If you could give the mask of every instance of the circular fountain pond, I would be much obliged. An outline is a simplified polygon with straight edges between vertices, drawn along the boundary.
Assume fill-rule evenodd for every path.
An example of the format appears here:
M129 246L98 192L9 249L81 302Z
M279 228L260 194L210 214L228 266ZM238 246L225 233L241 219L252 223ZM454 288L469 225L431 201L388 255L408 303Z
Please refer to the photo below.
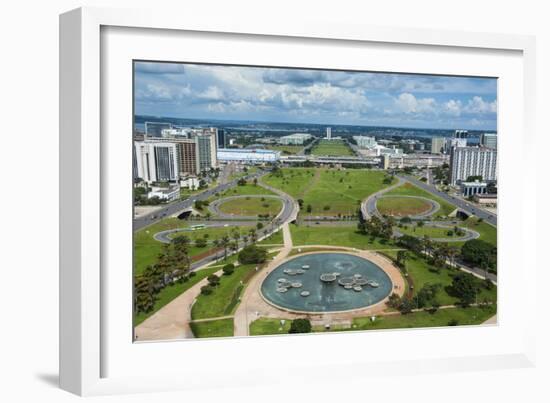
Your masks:
M276 268L266 277L261 286L261 293L268 302L278 307L292 311L317 313L347 311L363 308L377 303L389 295L392 290L392 283L388 275L379 267L370 261L355 255L344 253L313 253L294 258L282 264Z

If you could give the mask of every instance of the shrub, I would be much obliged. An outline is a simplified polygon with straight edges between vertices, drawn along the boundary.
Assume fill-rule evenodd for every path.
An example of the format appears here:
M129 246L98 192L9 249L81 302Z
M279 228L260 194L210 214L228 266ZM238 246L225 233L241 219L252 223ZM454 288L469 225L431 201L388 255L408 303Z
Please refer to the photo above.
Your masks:
M267 252L266 250L255 245L249 245L242 249L238 256L239 263L244 264L256 264L265 262L267 258Z
M207 277L207 282L208 280L209 285L215 286L219 284L220 280L220 279L217 275L213 274L212 274Z
M455 326L459 325L459 323L457 319L452 319L446 324L449 326Z
M212 294L213 290L213 287L209 285L204 285L206 286L201 287L201 294L204 295L208 295Z
M292 321L289 331L289 333L293 334L298 333L310 333L312 329L311 323L308 319L304 319L300 318Z

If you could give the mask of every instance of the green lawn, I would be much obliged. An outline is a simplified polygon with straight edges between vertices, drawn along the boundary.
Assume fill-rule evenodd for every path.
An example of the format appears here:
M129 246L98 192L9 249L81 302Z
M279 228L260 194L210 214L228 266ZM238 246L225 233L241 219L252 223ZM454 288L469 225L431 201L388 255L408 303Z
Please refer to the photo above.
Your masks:
M344 170L315 168L285 168L280 170L280 174L270 174L263 178L266 184L280 189L297 199L302 199L304 203L300 213L304 215L351 215L356 214L361 202L370 195L388 186L384 181L386 175L384 171L361 169L348 169ZM312 211L307 213L307 205L311 205Z
M224 319L200 322L193 322L190 324L192 332L196 338L223 337L230 337L234 335L234 328L233 319L230 318Z
M385 244L376 239L371 243L371 237L358 233L355 226L340 226L316 225L312 224L311 226L299 225L290 225L291 232L294 246L307 245L327 245L353 247L359 249L386 249L397 248L390 240Z
M430 193L419 188L408 182L384 194L387 195L400 195L419 196L428 198L437 202L440 204L440 209L433 215L438 216L447 216L453 212L457 208L455 206L438 197L433 195Z
M448 294L444 287L450 286L454 275L459 272L456 270L443 269L438 272L435 271L433 266L429 265L426 259L409 252L409 257L406 261L406 266L409 276L412 280L414 287L413 298L421 288L427 284L434 284L438 283L442 285L442 289L438 292L437 299L441 305L451 305L457 303L458 299ZM491 291L481 287L482 289L478 295L478 301L482 302L484 298L492 302L497 302L497 290L495 286ZM383 251L382 253L395 260L397 251ZM481 286L482 280L475 278Z
M238 300L248 281L255 272L256 265L242 265L236 267L235 272L228 276L221 276L220 284L215 288L213 293L209 295L200 295L193 306L192 311L192 319L199 319L214 318L232 314L238 304Z
M180 228L186 228L193 224L193 222L188 222L169 217L141 230L134 232L134 274L140 274L147 266L155 263L160 252L163 244L153 238L154 234L164 230ZM218 239L226 235L230 235L233 229L239 230L241 234L246 234L251 227L235 227L230 226L226 227L208 228L192 231L185 231L179 232L171 236L172 237L184 235L190 238L192 241L207 234L209 235L208 240ZM192 258L202 255L213 249L213 245L210 244L203 248L198 248L193 245L189 248L189 253Z
M351 330L372 330L377 329L410 328L435 327L447 326L451 320L457 320L459 325L479 325L496 314L496 305L490 305L483 308L479 307L457 308L440 309L434 313L430 313L425 311L411 313L406 315L379 316L373 323L370 318L357 318L353 320L353 324Z
M401 228L397 228L397 230L404 234L411 235L422 238L422 237L427 236L431 238L443 238L451 240L458 237L454 232L450 237L448 234L448 232L453 230L453 227L446 228L434 227L427 226L419 227L413 223L412 224L406 225Z
M353 156L354 154L350 147L349 147L345 141L341 140L330 140L322 139L312 148L311 153L312 155L323 156Z
M231 188L226 190L226 191L219 194L219 197L229 196L244 195L273 195L274 193L269 190L262 187L258 185L254 185L251 181L245 185L240 186L238 185ZM210 199L215 199L218 197L214 197Z
M266 198L262 199L257 197L252 197L250 198L240 198L226 201L219 205L219 210L226 214L235 214L239 215L250 216L262 214L277 215L282 208L282 203L280 199Z
M270 150L279 151L281 152L281 155L294 155L296 154L304 148L304 146L300 145L268 145L266 148Z
M199 282L204 278L220 269L220 267L213 267L196 271L196 275L192 277L186 282L173 284L161 290L158 295L153 310L147 313L141 313L134 315L134 326L137 326L160 309Z
M268 244L281 244L281 246L284 242L283 237L283 232L284 231L280 230L279 231L269 236L269 237L258 243L259 245ZM260 232L262 231L261 229Z
M381 214L386 215L399 217L410 216L424 213L430 210L431 204L425 200L406 197L393 196L391 197L384 197L377 200L377 208Z
M464 226L478 232L480 235L479 239L487 242L491 244L496 247L497 245L497 228L485 222L478 222L478 217L471 217L460 224Z
M259 318L251 323L250 328L250 335L266 335L283 334L287 334L290 328L291 320L285 319L284 325L281 325L281 319Z

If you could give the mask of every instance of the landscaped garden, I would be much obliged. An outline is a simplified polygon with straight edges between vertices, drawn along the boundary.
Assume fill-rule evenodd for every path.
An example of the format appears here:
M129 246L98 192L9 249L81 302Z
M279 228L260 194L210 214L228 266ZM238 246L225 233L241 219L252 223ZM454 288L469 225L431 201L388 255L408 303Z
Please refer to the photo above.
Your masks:
M412 196L418 196L430 199L436 201L440 205L440 209L436 212L434 214L435 217L445 216L446 217L454 211L456 210L456 207L442 199L424 190L419 188L408 182L407 182L402 185L384 194L386 196L397 196L401 195Z

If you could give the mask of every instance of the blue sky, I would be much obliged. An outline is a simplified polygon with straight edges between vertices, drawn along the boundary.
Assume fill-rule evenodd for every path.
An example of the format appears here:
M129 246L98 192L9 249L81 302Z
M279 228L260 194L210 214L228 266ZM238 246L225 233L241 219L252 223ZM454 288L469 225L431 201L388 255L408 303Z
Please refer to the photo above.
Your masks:
M206 65L148 62L135 62L135 114L172 117L312 123L366 125L430 128L496 130L497 102L497 79L401 74L350 72L317 70Z

